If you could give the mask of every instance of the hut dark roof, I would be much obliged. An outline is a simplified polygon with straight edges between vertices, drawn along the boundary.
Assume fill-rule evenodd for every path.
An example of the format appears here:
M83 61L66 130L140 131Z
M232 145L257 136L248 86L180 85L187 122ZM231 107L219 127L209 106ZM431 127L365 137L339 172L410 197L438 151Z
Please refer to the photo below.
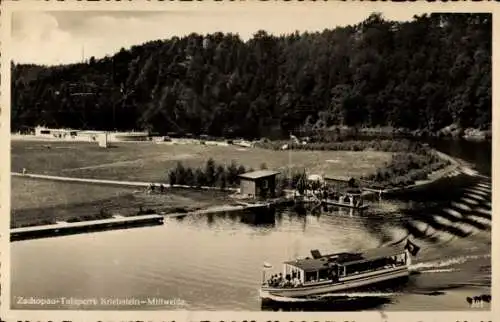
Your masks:
M256 170L258 171L249 172L242 174L239 175L240 178L243 178L253 180L268 177L274 176L278 174L279 174L279 172L270 170Z

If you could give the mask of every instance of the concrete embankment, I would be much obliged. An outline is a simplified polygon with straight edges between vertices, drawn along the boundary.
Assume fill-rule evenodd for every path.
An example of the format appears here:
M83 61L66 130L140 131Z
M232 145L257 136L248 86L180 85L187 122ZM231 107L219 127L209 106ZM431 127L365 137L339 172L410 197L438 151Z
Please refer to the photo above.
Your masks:
M106 230L119 229L157 225L163 225L163 216L157 215L143 215L141 216L134 216L126 217L116 216L112 218L77 222L60 222L50 225L44 225L14 228L10 230L10 241L16 241L52 237L82 233L94 232Z

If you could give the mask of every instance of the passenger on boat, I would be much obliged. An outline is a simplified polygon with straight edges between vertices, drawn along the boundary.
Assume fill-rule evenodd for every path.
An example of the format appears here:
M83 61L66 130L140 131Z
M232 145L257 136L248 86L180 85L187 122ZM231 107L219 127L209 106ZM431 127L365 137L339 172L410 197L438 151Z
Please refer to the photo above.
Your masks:
M332 269L331 272L331 278L333 282L337 282L338 281L338 277L337 272L335 269Z
M276 287L281 286L284 284L284 280L282 276L282 273L278 274L280 275L275 274L271 276L271 277L267 282L267 284L273 287Z
M292 280L292 283L293 287L297 287L301 285L299 284L301 284L299 279L296 277Z

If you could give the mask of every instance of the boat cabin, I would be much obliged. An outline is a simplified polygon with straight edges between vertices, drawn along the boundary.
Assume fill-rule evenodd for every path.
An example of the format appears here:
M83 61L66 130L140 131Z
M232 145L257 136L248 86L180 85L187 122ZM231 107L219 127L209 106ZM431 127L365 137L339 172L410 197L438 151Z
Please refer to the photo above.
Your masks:
M326 255L322 255L316 250L311 251L313 258L308 258L285 262L283 267L282 280L274 282L274 287L297 287L317 284L325 282L334 283L361 277L360 275L372 273L379 271L397 268L401 268L407 265L409 259L406 250L401 247L382 247L375 249L369 250L362 253L341 253Z

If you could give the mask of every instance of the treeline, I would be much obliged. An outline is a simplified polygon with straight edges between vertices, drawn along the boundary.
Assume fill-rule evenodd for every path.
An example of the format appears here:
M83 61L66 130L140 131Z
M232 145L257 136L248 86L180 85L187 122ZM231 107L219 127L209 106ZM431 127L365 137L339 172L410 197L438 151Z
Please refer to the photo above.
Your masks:
M415 17L409 22L388 21L375 13L359 24L319 32L272 36L261 30L245 43L237 35L218 33L207 35L192 34L188 36L149 42L101 59L90 58L86 63L49 67L12 64L12 130L17 131L36 125L109 130L143 129L161 133L169 132L203 134L227 137L274 137L291 132L325 129L338 125L353 127L373 127L384 126L435 131L452 124L462 127L488 128L491 124L491 91L492 15L484 13L437 13Z
M243 165L238 165L235 161L231 161L230 165L218 164L211 158L206 163L205 168L193 168L184 166L181 162L178 162L176 167L172 169L168 172L168 182L172 185L178 185L199 188L204 186L213 187L218 187L222 190L229 188L234 188L239 187L239 175L248 172L254 171L252 167L247 168ZM285 189L296 188L300 181L304 179L304 172L295 169L288 173L280 173L276 178L276 194L279 196L283 195ZM260 166L261 170L267 169L267 165L263 162Z
M178 162L176 167L168 172L168 182L172 185L184 185L194 187L200 187L204 186L215 187L217 186L223 189L230 187L235 187L239 182L238 176L248 171L254 171L251 168L247 170L243 165L238 165L234 160L227 166L220 164L216 164L214 160L211 157L206 163L205 168L196 168L186 167L180 162ZM266 168L265 163L260 168Z

